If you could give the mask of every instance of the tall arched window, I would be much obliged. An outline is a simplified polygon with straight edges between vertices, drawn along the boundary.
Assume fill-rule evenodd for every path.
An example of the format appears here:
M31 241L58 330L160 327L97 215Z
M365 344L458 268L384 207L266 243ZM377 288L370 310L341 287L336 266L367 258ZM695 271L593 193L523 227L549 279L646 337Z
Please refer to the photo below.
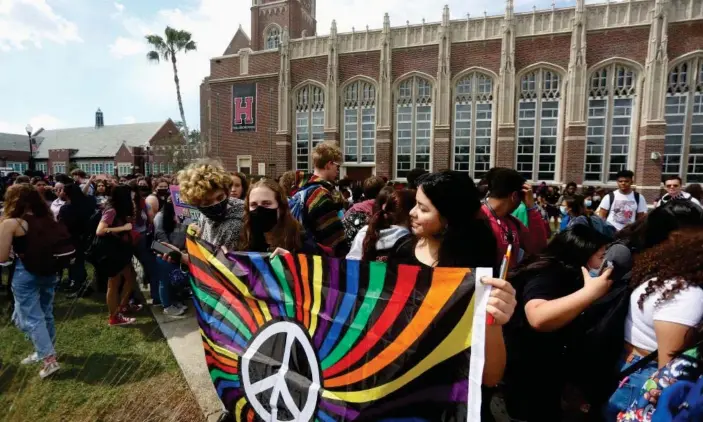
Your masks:
M359 80L345 87L343 104L344 114L344 136L343 140L344 148L344 163L373 163L375 159L376 105L376 90L374 85L370 82Z
M280 42L280 29L277 25L272 25L267 31L265 35L266 42L264 47L267 49L278 49Z
M458 81L455 87L455 99L452 168L457 171L467 172L474 178L481 178L490 168L492 125L493 82L491 77L482 73L474 72L466 75Z
M633 70L622 64L612 64L598 70L591 75L589 92L585 173L585 181L607 182L616 180L615 176L618 172L627 168L633 113L633 109L636 92L636 75Z
M537 181L552 181L556 180L557 139L560 101L560 77L558 73L547 69L537 69L522 76L520 81L519 94L517 128L517 135L518 141L516 159L518 172L528 180Z
M663 177L677 175L683 178L686 183L703 183L703 55L678 64L669 72L669 77L665 116L667 125L662 169Z
M433 118L432 113L432 85L428 80L418 76L413 76L400 83L396 95L396 147L395 156L396 178L405 178L408 171L414 168L421 168L430 171L430 155Z
M309 84L298 90L295 97L296 135L295 155L296 161L295 170L312 171L311 164L311 152L317 144L324 140L324 111L325 101L323 89L315 85Z

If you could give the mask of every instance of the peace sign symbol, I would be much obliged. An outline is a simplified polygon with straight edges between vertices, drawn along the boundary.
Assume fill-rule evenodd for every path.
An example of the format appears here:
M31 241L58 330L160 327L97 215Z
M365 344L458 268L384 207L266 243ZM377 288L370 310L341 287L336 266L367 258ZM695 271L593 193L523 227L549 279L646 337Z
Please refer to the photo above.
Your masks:
M307 421L312 420L315 413L320 385L320 370L316 355L309 338L301 326L290 321L279 321L268 326L259 332L241 358L241 373L244 391L250 404L262 420L274 422Z

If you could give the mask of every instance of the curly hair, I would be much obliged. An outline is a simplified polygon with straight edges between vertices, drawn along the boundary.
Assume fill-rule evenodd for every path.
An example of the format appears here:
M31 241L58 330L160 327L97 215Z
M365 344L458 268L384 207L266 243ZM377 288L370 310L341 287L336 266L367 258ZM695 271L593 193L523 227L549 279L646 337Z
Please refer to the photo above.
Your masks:
M698 227L675 231L670 234L668 239L651 248L635 256L631 287L635 288L647 282L645 291L638 300L638 305L642 310L645 299L658 291L662 291L662 297L656 301L655 306L674 297L677 293L685 289L689 286L698 286L703 288L703 228ZM670 280L674 281L672 285L667 285Z
M52 215L50 210L47 204L33 185L27 184L14 184L7 189L4 199L4 207L2 219L23 218L26 214L30 213L39 218L44 218Z
M182 199L187 203L194 206L198 206L205 200L206 196L214 191L223 190L229 195L233 183L233 179L231 174L225 171L221 163L217 161L205 159L197 161L178 173L178 180L180 187L180 194Z
M289 208L288 200L282 187L272 179L264 178L253 184L247 193L245 201L245 210L239 244L239 249L243 251L248 251L255 247L255 240L256 233L252 233L252 229L250 221L250 198L251 192L260 187L266 188L272 191L278 204L279 216L278 221L269 234L270 238L266 240L270 247L274 249L278 247L282 248L294 253L298 251L302 248L302 226L292 215Z

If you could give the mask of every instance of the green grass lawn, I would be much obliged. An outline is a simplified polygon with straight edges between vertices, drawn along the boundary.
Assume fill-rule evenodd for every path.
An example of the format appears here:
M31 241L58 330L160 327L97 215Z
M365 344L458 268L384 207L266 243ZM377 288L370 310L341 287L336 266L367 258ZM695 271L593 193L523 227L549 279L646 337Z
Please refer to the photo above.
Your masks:
M4 292L0 294L0 361L3 365L0 371L0 421L176 421L202 421L203 417L156 322L148 309L138 313L136 325L124 327L108 327L106 306L104 296L96 294L91 298L68 300L63 293L56 293L55 314L57 325L57 353L62 369L49 379L41 380L38 375L39 365L23 366L18 362L33 351L32 345L11 322L7 310L8 302Z

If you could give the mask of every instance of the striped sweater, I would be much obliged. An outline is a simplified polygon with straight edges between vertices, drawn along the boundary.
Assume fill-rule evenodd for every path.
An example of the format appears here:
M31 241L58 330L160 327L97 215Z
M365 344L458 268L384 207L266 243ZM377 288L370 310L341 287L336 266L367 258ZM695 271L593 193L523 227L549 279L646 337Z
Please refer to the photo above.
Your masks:
M307 182L305 186L316 183L319 187L309 192L306 199L305 230L309 231L317 243L333 249L336 257L345 257L347 250L347 244L345 240L344 228L339 217L339 212L342 208L341 204L335 201L332 194L334 187L330 182L324 180L317 176L313 175Z

